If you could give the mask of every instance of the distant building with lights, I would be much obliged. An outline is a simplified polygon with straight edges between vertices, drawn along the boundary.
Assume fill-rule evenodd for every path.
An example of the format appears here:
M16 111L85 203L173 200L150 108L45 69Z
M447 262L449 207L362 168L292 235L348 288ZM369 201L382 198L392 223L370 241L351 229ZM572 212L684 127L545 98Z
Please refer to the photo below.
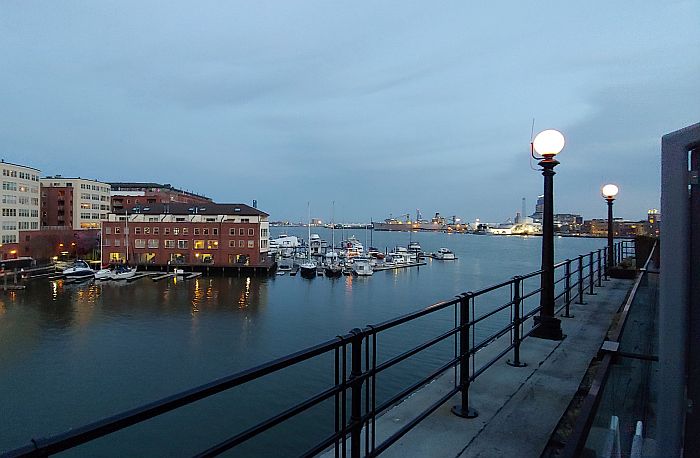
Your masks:
M269 267L272 263L268 260L269 242L269 214L244 204L219 204L211 202L199 205L175 202L132 207L127 211L114 210L102 227L102 240L103 262L121 263L126 262L133 265L166 267L174 266L231 268L240 267Z
M0 259L15 258L19 256L19 230L35 230L39 229L40 187L40 171L32 167L9 163L2 160L0 164L2 176L2 194L0 218Z

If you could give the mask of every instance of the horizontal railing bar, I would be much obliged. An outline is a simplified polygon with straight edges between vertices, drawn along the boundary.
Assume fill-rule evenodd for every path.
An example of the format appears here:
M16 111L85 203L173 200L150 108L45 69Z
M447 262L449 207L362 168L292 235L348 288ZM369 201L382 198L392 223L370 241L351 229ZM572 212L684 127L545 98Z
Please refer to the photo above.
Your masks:
M524 294L521 298L521 300L524 300L528 298L536 295L542 291L542 289L541 287L534 290L532 292Z
M488 312L471 321L468 325L472 326L484 320L489 317L506 309L510 307L515 303L512 300L507 303L500 306L499 307Z
M378 456L397 441L404 435L414 427L426 418L460 391L459 387L455 387L420 414L409 422L403 427L383 442L371 452L369 456Z
M418 311L409 313L399 317L365 328L365 332L372 333L377 333L394 327L417 318L419 318L433 312L458 304L461 299L457 298L449 301L445 301L434 304Z
M392 358L377 366L372 372L376 374L399 363L423 350L424 350L441 341L459 332L459 328L454 328L422 344L415 347L414 348Z
M218 444L195 456L200 457L214 457L238 445L255 436L268 430L293 417L315 406L339 393L343 388L334 386L288 409L283 412L260 423Z
M476 297L493 291L504 287L510 285L513 281L513 279L509 279L500 283L486 287L476 291L471 292L472 297Z
M506 355L514 348L514 344L511 343L495 357L493 358L487 363L474 372L470 378L471 381L473 381L486 370Z
M247 370L199 386L108 418L100 420L70 431L46 438L32 440L33 444L22 449L43 454L54 454L144 421L159 415L237 386L322 354L341 346L343 342L339 337Z
M391 407L406 397L411 393L432 380L442 373L456 365L460 361L460 357L456 357L434 371L431 374L408 387L395 395L375 408L375 415L378 414Z
M312 448L303 453L302 456L307 457L315 457L327 449L335 443L339 439L343 439L343 434L340 432L338 432L333 434Z
M542 307L541 305L540 305L524 315L521 320L523 323L531 317L537 314L537 313L541 311Z
M486 347L495 340L499 338L509 332L513 327L512 323L497 331L490 336L484 339L478 344L469 350L470 354L474 355L480 350Z

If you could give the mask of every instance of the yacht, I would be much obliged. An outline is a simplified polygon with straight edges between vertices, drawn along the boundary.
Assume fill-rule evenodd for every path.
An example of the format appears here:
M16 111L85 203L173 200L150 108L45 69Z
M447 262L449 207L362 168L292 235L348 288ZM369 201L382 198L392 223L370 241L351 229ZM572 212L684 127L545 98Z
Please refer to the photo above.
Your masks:
M453 252L447 248L440 248L435 255L435 258L441 260L455 260L456 258Z
M420 253L422 250L421 245L416 241L411 241L408 246L407 252L408 251L412 253Z
M302 277L309 278L315 278L317 275L317 267L316 263L312 261L311 256L311 250L310 244L307 248L307 259L305 263L300 264L300 272ZM307 203L308 219L308 238L311 242L311 226L310 207L310 203ZM320 242L319 245L320 248Z
M368 276L373 275L373 271L372 267L370 263L370 259L365 257L356 257L353 262L353 271L356 275L361 276Z
M79 278L83 277L94 276L95 273L89 266L85 261L78 259L69 267L63 270L62 274L66 277L71 278Z

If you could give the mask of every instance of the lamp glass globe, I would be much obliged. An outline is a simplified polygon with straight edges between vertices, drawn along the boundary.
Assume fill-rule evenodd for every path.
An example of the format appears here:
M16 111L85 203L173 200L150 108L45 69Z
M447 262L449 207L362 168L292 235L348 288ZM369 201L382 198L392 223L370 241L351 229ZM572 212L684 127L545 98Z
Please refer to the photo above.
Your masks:
M619 190L619 189L616 185L612 184L608 184L602 187L602 195L607 198L611 198L616 196L618 194Z
M543 156L553 156L559 153L563 148L565 144L565 140L562 133L553 129L548 129L537 134L533 141L533 149L539 154Z

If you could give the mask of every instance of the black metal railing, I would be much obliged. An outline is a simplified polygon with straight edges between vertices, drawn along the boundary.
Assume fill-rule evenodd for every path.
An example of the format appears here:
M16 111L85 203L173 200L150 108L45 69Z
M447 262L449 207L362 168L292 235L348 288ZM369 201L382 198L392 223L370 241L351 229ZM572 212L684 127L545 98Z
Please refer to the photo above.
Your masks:
M67 450L234 388L248 384L267 376L318 358L332 358L333 382L330 386L270 417L202 451L196 456L215 456L232 449L332 399L333 432L302 453L306 457L326 451L340 457L377 456L455 395L460 394L459 405L452 409L457 415L469 417L477 415L468 402L470 384L497 362L512 352L511 366L524 366L520 353L521 344L537 327L525 328L541 310L539 302L541 269L476 291L467 292L453 298L379 324L354 329L349 333L264 364L52 437L31 440L30 445L7 452L7 456L44 456ZM584 295L594 293L594 286L602 286L607 264L607 249L601 249L555 264L555 312L563 317L571 317L571 303L585 304ZM450 389L414 418L387 437L378 438L376 423L378 417L427 384L450 371L454 371L454 383ZM394 392L378 394L378 377L417 354L434 350L441 344L445 358L408 385ZM449 315L450 327L442 332L394 354L382 350L380 341L394 330L411 325L425 317L436 318L439 313L444 322ZM615 244L614 256L620 260L634 253L634 241L622 240ZM496 341L503 343L490 352L478 353ZM402 344L412 339L402 338L398 341ZM450 351L444 351L449 342Z

